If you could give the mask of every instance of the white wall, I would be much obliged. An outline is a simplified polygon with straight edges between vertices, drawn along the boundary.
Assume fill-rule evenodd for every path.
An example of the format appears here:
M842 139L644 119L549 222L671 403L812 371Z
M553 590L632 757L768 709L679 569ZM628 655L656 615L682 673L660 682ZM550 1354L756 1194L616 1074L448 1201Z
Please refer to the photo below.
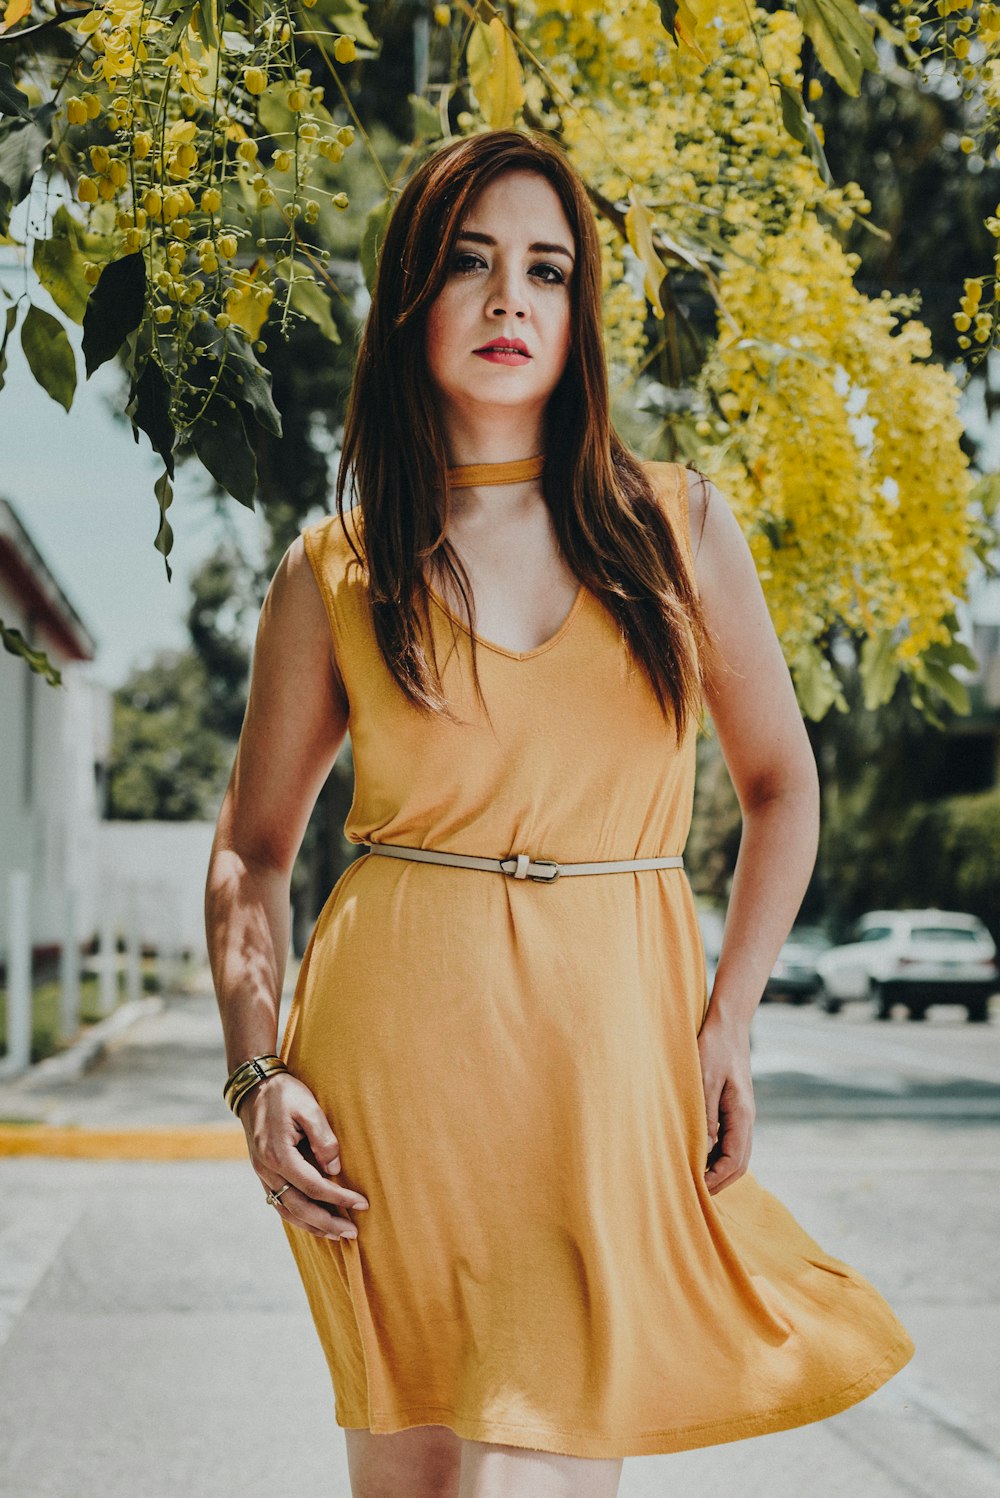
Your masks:
M215 824L211 822L107 821L98 824L98 864L102 893L124 936L130 897L135 899L141 940L162 950L189 949L199 961L208 957L204 926L204 891Z
M68 882L78 889L79 937L84 942L96 927L98 894L97 829L101 808L94 764L106 762L111 735L111 693L89 677L90 663L68 661L51 638L43 634L38 642L62 674L62 686L53 686L7 650L0 650L0 954L6 954L8 874L14 868L28 871L31 881L31 939L33 946L59 945L63 939L64 892ZM0 582L0 615L8 626L28 632L21 608ZM30 743L26 725L30 714L33 721Z

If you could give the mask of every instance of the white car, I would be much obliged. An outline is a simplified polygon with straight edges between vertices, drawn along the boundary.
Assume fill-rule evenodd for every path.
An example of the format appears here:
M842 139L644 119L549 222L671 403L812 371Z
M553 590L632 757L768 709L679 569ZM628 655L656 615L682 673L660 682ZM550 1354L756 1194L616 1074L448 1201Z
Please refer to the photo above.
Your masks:
M889 1020L896 1001L906 1004L910 1019L923 1020L930 1003L965 1005L969 1021L987 1021L989 996L1000 991L996 946L983 922L973 915L932 909L869 912L857 921L851 941L817 955L816 968L821 985L816 999L828 1013L837 1013L846 1000L873 1000L877 1018Z

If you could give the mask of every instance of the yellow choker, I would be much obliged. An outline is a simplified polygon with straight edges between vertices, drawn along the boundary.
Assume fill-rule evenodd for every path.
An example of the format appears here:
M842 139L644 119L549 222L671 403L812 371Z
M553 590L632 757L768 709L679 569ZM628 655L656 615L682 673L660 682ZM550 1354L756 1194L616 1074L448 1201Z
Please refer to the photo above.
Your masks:
M529 458L503 462L460 465L448 467L447 472L450 487L465 487L517 483L537 477L541 474L544 464L544 454Z

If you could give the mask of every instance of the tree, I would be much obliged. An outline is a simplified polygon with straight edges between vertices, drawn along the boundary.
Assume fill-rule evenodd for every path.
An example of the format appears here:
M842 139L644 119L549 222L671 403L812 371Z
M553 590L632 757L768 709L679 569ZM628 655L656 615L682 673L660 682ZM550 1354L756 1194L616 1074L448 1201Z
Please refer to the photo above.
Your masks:
M118 820L210 820L217 812L231 760L231 744L209 724L210 698L208 677L204 665L192 650L160 652L152 664L132 672L114 698L112 753L108 769L107 817Z
M381 228L402 179L444 137L484 128L528 126L561 141L588 184L602 234L612 386L646 421L651 455L693 459L725 485L748 536L805 715L814 720L847 705L833 665L837 645L855 652L869 707L887 702L901 680L921 712L962 701L955 611L972 561L997 543L989 506L977 504L957 411L958 383L933 357L911 297L866 295L854 281L862 262L847 241L871 223L871 203L858 183L836 184L825 154L823 121L813 115L818 70L854 99L865 76L942 66L958 96L962 155L981 159L995 125L991 72L1000 49L1000 7L910 4L900 21L845 0L748 8L739 0L638 3L601 10L580 0L434 6L432 27L416 6L373 7L387 45L372 33L361 0L281 0L264 16L223 0L184 0L137 14L124 0L100 0L85 12L45 11L51 0L5 0L5 44L15 68L0 72L0 233L36 174L66 176L84 217L60 207L30 248L34 265L63 315L83 323L86 373L117 356L129 377L128 416L165 462L155 490L162 517L157 543L169 571L171 487L176 457L192 453L229 495L251 506L286 418L263 356L297 324L339 349L344 335L330 308L350 301L330 269L332 240L353 199L343 186L361 144L381 185L362 198L353 245L370 288L376 273ZM19 332L34 375L68 408L77 376L59 318L29 305ZM372 143L383 70L395 83L392 123L402 123L398 82L418 54L412 140L389 174ZM957 337L977 357L997 340L990 276L976 276L964 288ZM22 309L7 309L8 338Z

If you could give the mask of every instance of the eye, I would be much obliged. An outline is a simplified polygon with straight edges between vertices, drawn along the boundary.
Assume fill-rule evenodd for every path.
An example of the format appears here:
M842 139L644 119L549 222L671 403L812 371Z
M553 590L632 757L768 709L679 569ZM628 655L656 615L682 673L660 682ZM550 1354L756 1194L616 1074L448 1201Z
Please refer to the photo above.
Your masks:
M471 252L465 252L457 255L452 262L452 269L459 274L467 274L483 264L482 258ZM532 271L539 271L552 273L540 278L545 285L559 285L564 284L565 278L563 274L556 266L546 263L542 263L532 267Z

